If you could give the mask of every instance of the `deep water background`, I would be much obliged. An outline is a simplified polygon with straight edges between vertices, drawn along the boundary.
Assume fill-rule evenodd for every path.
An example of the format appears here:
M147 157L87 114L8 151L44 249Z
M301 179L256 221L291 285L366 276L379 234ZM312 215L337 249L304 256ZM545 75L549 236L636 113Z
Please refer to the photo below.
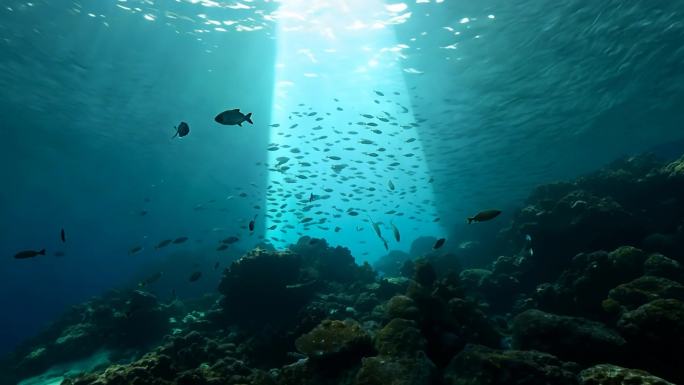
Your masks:
M265 206L268 171L255 163L266 161L273 88L277 36L273 22L256 31L202 32L202 13L218 19L245 17L242 10L209 8L193 2L129 2L141 12L124 11L113 1L36 1L32 3L5 1L0 10L0 139L0 257L0 353L5 352L55 318L64 308L110 288L130 284L163 265L180 276L214 259L214 229L242 227ZM587 172L620 156L651 150L666 156L680 149L684 114L684 6L679 2L575 0L564 2L533 0L513 2L495 1L410 4L410 21L394 26L397 41L408 45L398 65L421 70L422 74L402 72L416 118L427 118L418 130L428 167L435 178L433 188L443 230L456 236L464 217L482 207L515 207L534 185ZM239 130L215 126L212 117L229 105L253 112L256 125ZM165 296L171 288L186 296L215 288L214 273L194 287L181 283L156 289ZM17 261L11 257L21 249L65 250L66 256ZM187 236L191 241L162 252L152 251L159 240ZM191 135L181 141L170 139L179 120L190 122ZM243 237L237 250L253 247L265 230L260 224L252 237ZM258 10L272 12L277 4L254 2ZM495 228L467 235L486 240ZM147 249L142 254L128 255L129 248L140 245ZM59 229L66 228L68 243L60 246ZM418 232L402 234L407 241L424 234ZM334 243L345 245L345 239L331 234ZM374 248L369 261L385 252ZM153 22L142 17L146 13L158 15ZM240 191L249 191L249 199L239 199ZM457 36L443 26L463 32ZM457 49L442 48L457 43Z

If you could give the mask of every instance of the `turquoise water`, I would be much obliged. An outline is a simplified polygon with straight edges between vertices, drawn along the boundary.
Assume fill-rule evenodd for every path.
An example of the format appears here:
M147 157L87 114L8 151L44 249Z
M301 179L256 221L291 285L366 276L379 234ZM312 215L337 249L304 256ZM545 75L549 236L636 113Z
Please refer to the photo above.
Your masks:
M0 181L0 308L0 351L5 352L35 333L71 305L112 288L134 284L157 271L166 273L155 290L159 296L194 296L215 289L222 269L211 269L217 261L223 266L253 247L267 243L281 249L304 235L326 238L330 244L349 247L357 262L373 262L388 252L369 221L376 222L390 250L408 251L412 240L422 236L449 237L466 233L465 218L485 208L504 209L503 218L538 184L579 175L620 157L655 149L663 155L682 143L684 110L684 5L678 1L451 1L383 2L379 0L321 1L164 1L158 0L6 1L0 6ZM224 126L213 121L218 112L236 108L253 113L254 125ZM47 249L47 255L25 260L11 258L19 251ZM190 134L182 138L171 138L181 120L189 123ZM216 251L219 241L231 235L240 239L226 250ZM203 270L203 278L191 286L185 277L192 270ZM188 237L187 241L155 249L161 240ZM401 242L394 240L392 224L401 232ZM247 226L256 217L253 233ZM62 227L67 241L59 240Z

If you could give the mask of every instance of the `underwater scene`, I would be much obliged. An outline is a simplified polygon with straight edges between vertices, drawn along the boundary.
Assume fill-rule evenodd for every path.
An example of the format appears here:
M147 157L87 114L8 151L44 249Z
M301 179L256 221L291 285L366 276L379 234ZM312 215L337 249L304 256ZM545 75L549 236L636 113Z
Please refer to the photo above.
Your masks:
M0 378L2 385L684 385L684 4L683 0L5 0L0 3Z

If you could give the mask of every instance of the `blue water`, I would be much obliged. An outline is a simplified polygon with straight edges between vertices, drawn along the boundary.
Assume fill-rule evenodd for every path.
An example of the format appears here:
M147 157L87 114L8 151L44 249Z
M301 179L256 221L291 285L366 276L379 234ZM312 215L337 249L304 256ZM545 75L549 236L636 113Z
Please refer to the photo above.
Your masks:
M332 244L349 247L359 263L373 261L387 252L367 220L378 222L391 250L408 250L411 240L421 236L450 236L462 230L465 217L483 208L516 206L535 185L587 172L620 156L651 150L668 154L684 136L684 6L681 2L572 0L561 3L549 0L431 1L384 3L380 1L113 1L4 1L0 7L0 181L0 309L0 352L5 352L39 330L69 306L114 287L129 286L160 269L167 272L157 294L191 296L214 289L220 272L205 268L206 278L191 286L185 281L188 271L220 261L224 264L265 240L280 248L304 235L324 237ZM234 108L253 113L254 125L222 126L212 120L218 112ZM19 261L11 257L20 250L46 248L48 256ZM233 234L241 240L227 252L216 252L217 241ZM180 120L190 123L190 136L171 139ZM157 242L183 236L190 240L155 251ZM401 230L402 242L393 241L390 220ZM251 235L245 226L257 214L256 229ZM280 156L289 157L285 171L276 167ZM58 239L61 228L66 229L67 243ZM134 246L144 247L142 253L128 255ZM344 163L346 168L336 173L330 167Z

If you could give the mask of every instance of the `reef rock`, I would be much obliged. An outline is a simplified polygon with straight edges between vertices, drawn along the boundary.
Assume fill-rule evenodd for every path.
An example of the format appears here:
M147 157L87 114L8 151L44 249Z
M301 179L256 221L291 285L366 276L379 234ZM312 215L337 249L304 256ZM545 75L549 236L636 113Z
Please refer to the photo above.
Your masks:
M658 299L641 306L634 310L626 312L622 315L617 324L618 328L627 341L630 350L633 354L633 360L629 366L638 367L677 383L684 383L684 373L681 369L682 357L681 350L684 345L684 302L676 299Z
M372 350L371 339L370 335L366 332L358 322L349 319L344 321L334 320L325 320L308 333L301 336L295 341L295 345L298 351L314 359L325 359L351 355L362 355Z
M649 275L667 278L676 281L680 282L684 281L684 269L678 261L657 253L649 256L644 263L644 274Z
M577 364L563 362L552 355L535 351L498 350L479 345L469 345L451 360L444 373L444 385L534 385L576 385Z
M274 324L278 325L295 323L297 310L307 304L314 294L309 285L313 285L314 281L300 282L302 261L296 254L289 252L269 252L257 249L234 262L225 271L219 286L219 290L224 296L221 302L224 312L229 320L247 328L261 327L265 324Z
M416 352L425 350L426 342L417 326L416 322L410 320L395 318L377 333L375 337L375 349L382 355L398 357L399 356L413 356Z
M645 371L634 369L629 369L613 365L602 364L583 370L579 375L579 385L674 385L674 384L652 375Z
M625 346L625 340L615 331L598 322L592 321L582 318L556 315L532 309L524 312L515 317L513 325L513 348L524 350L538 350L552 354L562 359L589 364L599 362L619 362Z
M602 314L602 301L608 296L608 292L617 285L630 281L639 277L643 274L643 266L647 256L642 250L628 246L622 246L609 253L604 251L579 254L573 258L569 266L553 285L543 285L537 288L536 297L541 309L567 314L579 314L589 317L595 317Z
M651 276L643 276L634 280L616 287L609 292L609 298L604 303L604 309L608 303L611 306L619 306L621 310L633 310L640 306L657 299L673 299L684 300L684 285L666 278Z
M417 320L420 315L419 311L414 300L406 295L396 295L386 302L385 307L385 311L388 319L401 318L413 320Z
M363 358L361 367L358 372L355 380L354 385L430 385L434 376L435 370L435 365L421 352L419 352L412 357L394 357L382 356Z

